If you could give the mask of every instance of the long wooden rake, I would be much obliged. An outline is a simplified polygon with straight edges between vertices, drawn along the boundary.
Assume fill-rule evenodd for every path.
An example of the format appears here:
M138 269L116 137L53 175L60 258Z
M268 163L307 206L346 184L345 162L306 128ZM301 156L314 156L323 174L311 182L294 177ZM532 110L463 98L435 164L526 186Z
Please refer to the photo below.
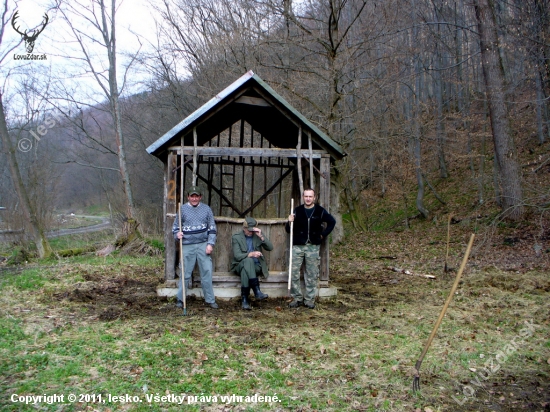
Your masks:
M419 371L423 360L432 342L446 312L456 290L467 262L471 250L475 235L472 233L464 257L452 287L448 297L431 333L419 358L415 365L414 372L413 387L413 391L416 392L420 390L420 378Z

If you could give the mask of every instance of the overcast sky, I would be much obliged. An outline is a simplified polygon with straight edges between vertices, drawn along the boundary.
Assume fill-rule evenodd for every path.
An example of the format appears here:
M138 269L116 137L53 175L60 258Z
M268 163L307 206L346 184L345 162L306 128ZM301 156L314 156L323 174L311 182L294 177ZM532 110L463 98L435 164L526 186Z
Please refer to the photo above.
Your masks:
M49 10L48 5L52 1L44 0L20 0L16 2L10 1L10 11L18 10L16 25L21 31L34 28L40 25L44 18L44 13L48 13L49 21L43 32L38 36L34 47L33 54L41 55L45 54L48 58L43 61L36 61L30 62L16 59L16 55L26 55L25 45L21 44L2 62L2 71L5 75L7 71L31 64L49 68L53 74L64 71L71 74L66 76L66 84L76 80L79 88L88 83L83 78L84 71L83 66L77 67L82 53L77 44L70 41L70 32L60 13L54 10ZM149 0L123 0L120 5L116 16L117 22L117 33L118 69L120 75L126 62L125 53L136 53L140 46L136 36L133 32L142 36L142 52L147 51L148 47L147 40L155 43L156 35L155 11L149 6ZM6 29L2 47L5 52L10 44L14 44L22 38L12 27L10 23ZM97 57L93 60L100 67L100 59L105 58L105 48L96 48ZM144 74L133 73L131 79L136 83ZM127 92L135 92L139 86L135 86ZM89 84L92 88L97 87L92 80ZM90 34L97 37L98 33L90 30ZM78 27L83 28L79 23Z

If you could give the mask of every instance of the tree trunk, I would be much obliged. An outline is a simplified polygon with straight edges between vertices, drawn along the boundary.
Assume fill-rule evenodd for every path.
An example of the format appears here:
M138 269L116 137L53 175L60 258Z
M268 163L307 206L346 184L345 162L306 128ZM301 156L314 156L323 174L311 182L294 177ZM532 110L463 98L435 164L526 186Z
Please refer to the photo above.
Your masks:
M505 80L505 74L499 50L499 44L497 32L494 0L474 0L476 14L481 47L483 73L487 94L495 151L495 155L502 182L502 207L506 216L514 220L520 219L524 212L520 170L517 158L517 150L515 145L508 115L509 115L506 105Z
M127 164L125 146L123 135L119 99L119 90L117 82L116 59L116 26L115 22L116 10L116 5L115 0L111 0L111 10L110 19L111 23L110 32L110 41L107 41L107 35L109 32L106 19L106 11L103 1L101 1L102 11L102 20L109 63L109 83L111 111L114 124L120 171L123 185L127 200L127 213L128 227L129 231L137 230L138 224L135 220L136 216L133 196Z
M437 146L437 152L440 176L442 178L447 178L448 176L447 167L445 157L445 147L446 137L444 111L444 84L442 74L443 67L442 58L442 53L440 47L439 42L436 42L435 47L435 74L435 89L437 104L436 126ZM434 14L435 21L438 22L439 18L437 11L435 9ZM440 29L438 24L437 29L437 37L440 38Z
M32 233L39 255L42 258L51 256L52 251L51 247L45 235L42 226L41 228L36 215L35 209L31 203L19 169L14 147L12 146L6 121L1 92L0 93L0 140L5 151L14 186L26 220L29 222Z
M536 109L537 127L537 133L540 145L544 144L545 140L544 126L547 122L545 118L545 105L546 101L545 97L542 83L541 74L537 66L537 70L535 74L535 78L537 95Z

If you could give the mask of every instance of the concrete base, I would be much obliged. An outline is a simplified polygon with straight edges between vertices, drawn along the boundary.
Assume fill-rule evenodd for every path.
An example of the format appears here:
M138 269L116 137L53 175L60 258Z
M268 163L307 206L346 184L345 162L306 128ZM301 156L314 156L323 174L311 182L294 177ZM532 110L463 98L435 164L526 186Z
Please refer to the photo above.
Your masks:
M233 298L241 296L241 287L218 287L214 286L214 293L216 298L227 299ZM262 284L261 288L264 293L268 294L270 298L280 297L284 297L288 296L288 292L287 285L268 285ZM160 285L157 289L157 295L164 297L175 297L177 293L177 287L165 287L168 285ZM318 289L318 298L322 299L337 296L337 289L334 287L322 287ZM197 297L203 298L202 288L193 288L187 290L187 295L194 295Z

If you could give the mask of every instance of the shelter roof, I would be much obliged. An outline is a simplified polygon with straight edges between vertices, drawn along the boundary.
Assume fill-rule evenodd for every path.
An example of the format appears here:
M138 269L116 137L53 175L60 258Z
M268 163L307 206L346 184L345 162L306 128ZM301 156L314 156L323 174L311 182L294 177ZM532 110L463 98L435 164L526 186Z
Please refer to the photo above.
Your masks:
M193 146L193 128L197 129L197 144L202 147L210 140L242 118L249 124L275 147L282 148L296 148L298 139L298 127L302 128L303 132L311 134L312 138L313 148L325 150L334 159L340 159L346 155L341 147L307 119L253 72L249 71L188 116L176 125L146 149L148 153L160 158L164 156L168 147L180 145L181 136L184 136L184 145ZM303 133L303 140L307 141Z

